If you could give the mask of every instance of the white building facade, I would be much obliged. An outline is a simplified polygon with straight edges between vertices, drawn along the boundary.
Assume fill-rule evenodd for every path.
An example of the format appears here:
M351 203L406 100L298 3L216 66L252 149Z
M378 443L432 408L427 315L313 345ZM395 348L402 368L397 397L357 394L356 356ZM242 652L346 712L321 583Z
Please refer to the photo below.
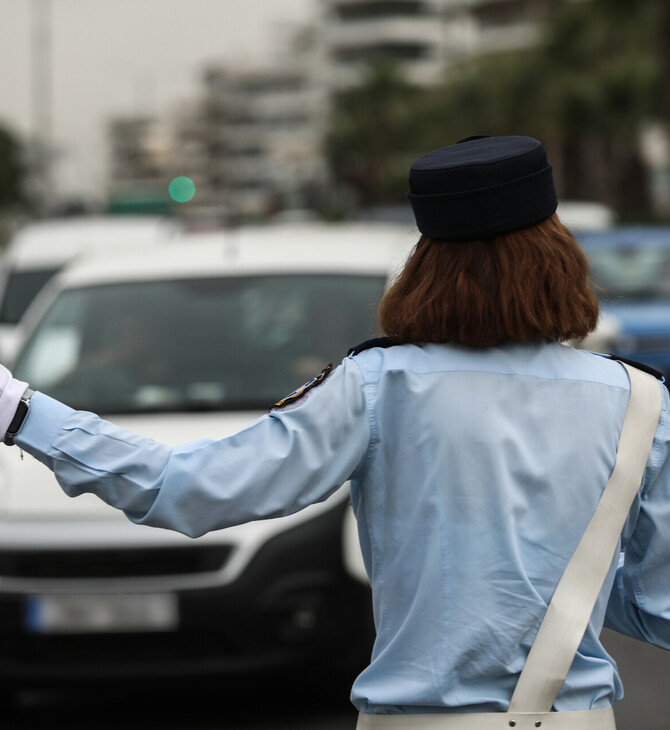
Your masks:
M331 66L330 72L334 85L342 87L356 82L361 66L372 61L390 61L401 65L408 79L421 85L437 82L450 66L485 54L508 51L530 46L538 42L540 25L549 7L549 0L322 0L324 21L324 41Z

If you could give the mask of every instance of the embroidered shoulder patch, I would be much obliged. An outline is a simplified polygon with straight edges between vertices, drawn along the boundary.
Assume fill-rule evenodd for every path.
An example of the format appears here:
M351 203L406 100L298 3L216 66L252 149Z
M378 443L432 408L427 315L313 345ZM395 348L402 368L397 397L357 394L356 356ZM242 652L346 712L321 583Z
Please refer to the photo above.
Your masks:
M332 370L332 364L328 364L319 374L291 393L283 398L272 406L270 410L277 409L297 401L304 397L308 391L323 382Z

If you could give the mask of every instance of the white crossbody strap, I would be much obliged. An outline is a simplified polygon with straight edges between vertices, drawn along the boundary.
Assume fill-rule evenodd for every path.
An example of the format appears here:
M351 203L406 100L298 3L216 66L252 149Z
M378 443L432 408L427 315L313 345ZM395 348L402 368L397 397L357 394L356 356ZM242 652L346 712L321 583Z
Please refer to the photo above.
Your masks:
M520 676L508 712L549 712L564 682L585 632L596 601L614 557L619 537L634 498L640 486L660 416L662 401L660 383L655 377L622 363L627 370L631 388L628 406L621 432L614 468L591 520L556 588Z

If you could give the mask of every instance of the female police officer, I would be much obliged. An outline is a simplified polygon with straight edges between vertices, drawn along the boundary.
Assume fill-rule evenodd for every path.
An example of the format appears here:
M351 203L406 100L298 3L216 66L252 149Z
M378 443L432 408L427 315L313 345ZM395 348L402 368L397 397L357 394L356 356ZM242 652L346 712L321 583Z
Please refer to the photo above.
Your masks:
M670 649L670 438L666 392L644 478L606 565L605 578L577 649L544 714L508 714L514 689L555 588L596 507L613 467L630 389L626 369L616 361L559 343L586 336L597 324L598 310L584 256L557 218L553 176L541 143L529 137L472 138L422 156L410 169L410 199L422 236L404 269L381 302L380 323L387 338L355 347L341 364L231 438L189 443L170 449L35 392L27 412L21 397L26 386L2 370L0 433L50 467L69 496L91 491L138 523L169 528L194 536L241 522L287 514L326 497L349 478L365 565L372 585L377 637L371 661L354 683L352 696L361 728L507 728L531 719L534 727L614 728L611 704L623 694L615 666L598 639L603 625Z

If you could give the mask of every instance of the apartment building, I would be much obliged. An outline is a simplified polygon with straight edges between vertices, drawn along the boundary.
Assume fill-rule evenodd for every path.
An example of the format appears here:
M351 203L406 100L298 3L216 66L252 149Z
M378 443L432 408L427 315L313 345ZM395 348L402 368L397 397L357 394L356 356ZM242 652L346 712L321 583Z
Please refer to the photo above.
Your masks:
M408 78L418 83L429 83L435 80L444 65L448 47L446 40L448 21L441 11L439 0L325 0L323 11L323 40L330 63L330 79L335 87L344 87L356 82L362 66L374 61L390 61L402 64Z
M400 64L411 81L422 84L435 83L449 66L485 54L512 50L537 43L540 23L546 13L550 0L322 0L324 22L323 37L331 67L330 76L334 85L340 87L355 83L362 66L371 61L388 61Z
M321 151L321 142L326 115L326 91L314 78L310 68L297 63L286 63L270 68L239 70L217 67L207 69L204 80L204 126L208 157L207 175L210 194L244 217L264 216L288 207L299 207L309 204L307 198L324 181L325 169Z

